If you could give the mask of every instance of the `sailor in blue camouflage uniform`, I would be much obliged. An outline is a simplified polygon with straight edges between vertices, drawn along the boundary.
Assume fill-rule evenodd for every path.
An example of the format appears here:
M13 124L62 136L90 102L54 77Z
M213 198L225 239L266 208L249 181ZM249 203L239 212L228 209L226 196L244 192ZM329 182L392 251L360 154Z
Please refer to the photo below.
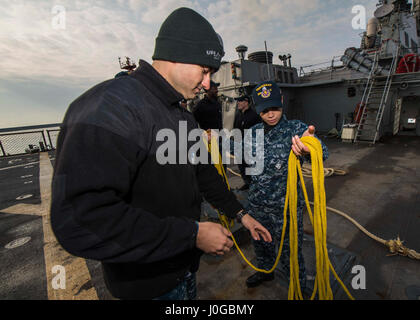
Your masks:
M248 147L259 164L265 164L258 175L251 175L251 183L248 197L249 203L247 212L268 229L275 240L270 243L259 241L253 241L259 269L271 270L277 256L283 227L283 212L287 188L288 162L289 155L291 150L299 157L301 164L306 160L310 160L309 149L300 141L299 137L306 136L314 136L315 128L297 120L288 120L283 113L283 100L280 89L274 82L268 81L257 85L253 91L253 99L255 103L257 112L264 121L252 127L252 143L248 143ZM299 275L302 291L306 285L306 278L304 260L302 253L303 237L303 209L305 205L302 191L298 182L298 206L297 210L298 222L298 258L300 271ZM287 226L280 262L280 266L285 276L289 279L289 235ZM266 281L274 279L274 272L269 274L258 272L247 278L247 287L255 287ZM257 129L264 130L264 152L257 152L263 139L256 139ZM328 150L321 141L324 161L328 156Z

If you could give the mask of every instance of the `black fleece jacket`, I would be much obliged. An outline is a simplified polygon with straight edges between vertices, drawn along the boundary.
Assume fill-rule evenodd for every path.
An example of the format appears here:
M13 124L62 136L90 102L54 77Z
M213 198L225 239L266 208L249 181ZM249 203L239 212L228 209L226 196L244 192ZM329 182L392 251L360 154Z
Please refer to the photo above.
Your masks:
M121 77L103 82L84 93L68 107L58 139L52 189L51 222L53 230L60 244L73 255L102 262L105 280L108 288L115 297L126 299L148 299L164 294L176 286L188 270L197 271L201 252L195 246L202 197L233 219L242 208L233 193L229 192L214 166L203 164L159 164L156 158L156 151L166 141L157 141L156 135L160 129L172 129L177 138L176 159L185 156L186 149L179 146L179 123L185 121L188 131L198 127L191 113L179 106L179 102L183 97L147 62L141 61L138 69L129 76ZM189 147L196 142L189 142Z
M216 129L221 130L223 129L222 112L222 107L217 99L211 99L206 95L203 99L199 101L194 110L193 114L201 129L205 130L212 129Z

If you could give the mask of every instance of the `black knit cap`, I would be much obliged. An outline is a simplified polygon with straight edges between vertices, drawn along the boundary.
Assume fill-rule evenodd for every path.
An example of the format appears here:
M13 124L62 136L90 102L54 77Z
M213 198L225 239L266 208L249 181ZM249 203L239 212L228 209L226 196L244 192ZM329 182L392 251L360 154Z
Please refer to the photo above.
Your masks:
M217 70L220 67L221 59L224 55L222 39L214 30L210 23L202 16L193 10L188 8L182 7L172 12L163 23L156 39L155 49L152 60L162 60L207 66Z

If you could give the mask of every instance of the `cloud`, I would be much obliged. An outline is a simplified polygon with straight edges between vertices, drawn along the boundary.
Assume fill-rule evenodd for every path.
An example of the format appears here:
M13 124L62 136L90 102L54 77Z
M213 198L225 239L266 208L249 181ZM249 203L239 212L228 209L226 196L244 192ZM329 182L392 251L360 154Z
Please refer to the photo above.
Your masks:
M372 1L360 1L318 0L314 1L300 0L269 1L265 0L226 0L212 3L207 8L208 18L222 36L226 47L226 53L225 60L238 59L234 48L240 44L248 46L249 52L264 50L264 41L267 41L268 50L273 51L275 58L279 54L292 53L295 64L300 65L328 60L336 55L342 54L346 47L361 44L358 35L361 31L353 31L351 24L353 16L351 8L355 5L360 4L365 5L368 19L376 6Z
M324 7L323 2L319 1L292 0L276 1L277 2L262 0L249 0L243 1L231 0L229 1L220 1L210 4L208 8L209 19L221 34L225 42L227 55L225 59L229 60L236 59L235 47L240 44L244 44L249 47L249 52L255 51L264 50L264 41L267 41L270 51L285 52L291 52L294 48L294 44L300 45L298 49L303 49L306 45L301 45L308 37L307 32L314 28L306 21L317 21L319 15ZM300 33L304 27L305 31ZM320 37L309 37L314 39Z
M0 44L2 77L12 77L17 74L24 74L30 76L79 79L83 81L109 77L119 71L117 56L130 56L135 60L141 58L149 61L153 52L154 42L161 23L172 10L181 6L191 7L205 16L213 25L216 31L221 34L224 41L227 60L236 59L235 47L240 44L248 45L250 51L264 50L264 40L275 53L295 52L296 56L312 60L311 53L315 47L331 49L329 40L339 33L336 28L341 28L340 32L351 33L351 7L354 0L343 6L342 1L300 0L269 1L265 0L226 0L203 2L188 0L120 0L115 2L96 1L92 2L80 1L64 1L63 6L66 10L66 30L54 30L50 24L56 15L52 13L54 1L27 1L5 2L3 14L0 21ZM332 56L338 52L331 52Z
M141 11L141 22L148 24L156 24L160 25L167 16L174 10L181 7L189 7L197 10L197 4L192 1L186 0L154 0L156 1L151 1L151 5L144 6Z
M359 31L351 28L352 6L361 4L366 7L368 20L376 8L375 0L284 0L280 1L264 0L135 0L99 1L63 0L59 2L65 9L65 30L54 28L53 22L60 14L52 10L58 2L54 1L17 0L13 1L2 1L0 15L0 87L2 94L0 105L3 111L8 105L23 106L32 102L44 111L42 105L50 105L49 99L59 106L67 105L67 100L98 82L113 77L119 70L118 57L130 56L135 62L140 58L151 62L155 40L161 24L171 11L182 6L190 7L208 19L223 39L226 53L224 60L238 59L235 49L241 43L249 48L248 53L265 49L263 41L267 41L268 49L274 53L275 62L279 63L278 54L292 53L292 63L296 66L330 60L332 56L342 54L346 47L360 45ZM31 83L44 94L40 95L23 83ZM61 93L63 100L61 104L57 93Z
M54 16L51 12L52 6L28 1L24 3L9 4L7 10L8 16L0 22L0 52L5 53L0 61L0 67L3 71L1 77L9 77L19 74L24 74L29 77L36 76L59 78L86 79L110 77L118 71L118 56L128 55L141 56L148 55L154 39L148 32L148 26L144 25L142 30L134 22L131 12L122 7L107 7L94 4L87 7L86 2L73 1L65 5L65 30L56 30L50 25ZM145 47L144 43L150 43L149 47Z

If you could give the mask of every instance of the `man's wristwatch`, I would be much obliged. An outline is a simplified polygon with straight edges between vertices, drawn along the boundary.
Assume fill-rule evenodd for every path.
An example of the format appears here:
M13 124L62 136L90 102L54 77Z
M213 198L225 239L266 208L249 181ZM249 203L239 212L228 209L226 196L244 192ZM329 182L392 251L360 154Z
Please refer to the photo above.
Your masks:
M245 214L248 214L243 210L241 210L238 214L237 212L236 218L237 222L241 223L242 219L243 218Z

